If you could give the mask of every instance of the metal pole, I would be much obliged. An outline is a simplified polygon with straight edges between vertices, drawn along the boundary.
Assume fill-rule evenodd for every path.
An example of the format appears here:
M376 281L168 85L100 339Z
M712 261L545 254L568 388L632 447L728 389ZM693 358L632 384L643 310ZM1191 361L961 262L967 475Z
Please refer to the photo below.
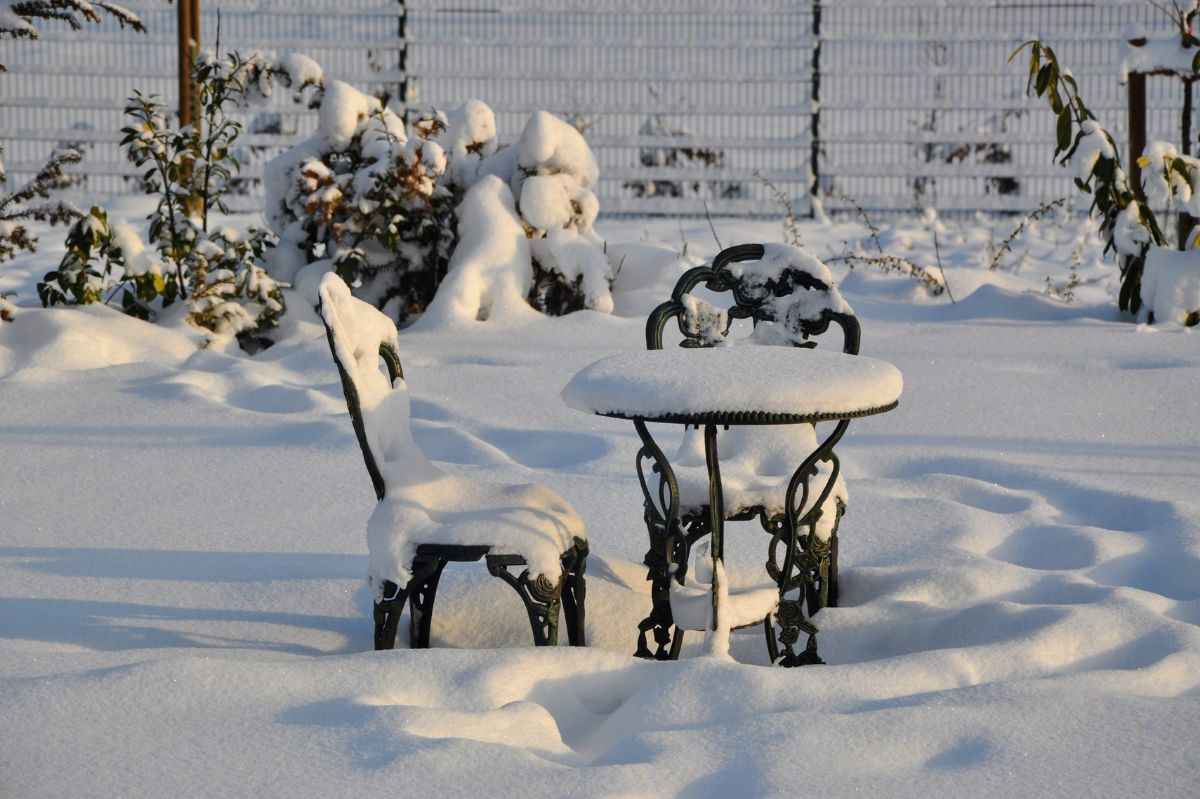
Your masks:
M810 160L811 183L810 192L810 216L816 218L816 201L819 196L820 180L819 158L821 149L820 128L820 88L821 20L822 8L820 2L813 2L813 34L814 40L813 51L812 82L811 98L813 105L810 124L811 149Z
M409 122L409 93L407 63L407 50L408 46L407 27L407 13L406 0L398 0L398 34L399 44L397 68L399 73L398 95L403 107L403 118Z
M195 93L191 73L193 64L199 52L200 40L200 0L176 0L178 27L178 69L179 103L178 113L181 128L191 124L194 119L195 105Z
M1184 103L1181 118L1181 154L1188 157L1191 153L1192 123L1193 109L1193 83L1189 80L1184 80ZM1186 248L1189 235L1196 223L1196 219L1185 211L1180 210L1177 222L1177 243L1178 249L1182 250Z

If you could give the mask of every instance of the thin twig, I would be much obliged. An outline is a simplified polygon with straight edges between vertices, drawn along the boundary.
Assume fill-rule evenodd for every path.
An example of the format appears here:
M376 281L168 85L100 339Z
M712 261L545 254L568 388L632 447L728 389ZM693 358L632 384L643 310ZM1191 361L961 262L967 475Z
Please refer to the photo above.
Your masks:
M873 223L867 213L858 201L853 197L843 192L839 189L837 192L837 196L852 205L867 226L871 237L879 254L883 256L883 251L878 234L880 231Z
M825 259L826 263L846 262L853 268L854 263L862 263L876 266L886 273L899 273L908 275L918 280L932 296L940 296L946 289L945 284L929 271L923 267L903 257L891 255L873 256L852 254L848 253L838 256L833 256Z
M1018 225L1013 231L1001 244L988 268L993 271L998 269L1005 254L1011 251L1011 245L1020 235L1028 223L1037 219L1054 209L1063 206L1068 198L1061 197L1045 203L1022 219Z
M724 249L717 235L709 210L706 199L703 203L705 214L707 220L711 231L719 250L724 250Z
M933 234L935 249L935 253L937 260L938 266L942 279L942 284L945 288L947 295L953 305L955 300L948 284L940 256L940 247L936 228L933 228Z
M785 240L795 246L801 246L801 241L793 210L789 197L764 175L756 170L753 174L773 193L774 197L783 207L785 211L784 225Z

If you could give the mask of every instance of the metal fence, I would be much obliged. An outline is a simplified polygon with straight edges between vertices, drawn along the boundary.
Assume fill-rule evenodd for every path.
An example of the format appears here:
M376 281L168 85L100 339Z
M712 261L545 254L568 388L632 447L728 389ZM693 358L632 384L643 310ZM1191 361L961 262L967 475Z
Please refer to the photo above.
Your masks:
M602 168L597 194L607 213L699 214L777 214L776 190L788 194L797 213L809 210L812 189L832 209L852 197L869 210L901 210L931 206L943 211L1021 211L1072 191L1066 172L1050 163L1054 120L1046 109L1023 98L1024 68L1006 63L1010 52L1023 40L1041 36L1072 67L1091 106L1118 138L1125 130L1125 92L1119 71L1121 30L1131 21L1163 30L1171 21L1141 0L907 2L786 0L656 0L355 0L221 0L219 28L221 49L303 52L323 65L327 75L405 100L410 108L449 107L476 96L495 108L501 141L513 142L530 112L545 108L582 128ZM11 185L30 175L57 144L71 143L86 149L76 192L101 195L134 190L118 144L122 103L136 88L175 101L175 9L161 2L126 2L147 24L148 36L121 31L108 22L78 34L47 23L39 41L0 39L0 128ZM280 98L246 115L246 194L234 203L248 209L259 204L255 179L267 158L315 129L315 114ZM1181 99L1174 81L1155 78L1149 86L1149 136L1177 140ZM204 45L214 47L218 32L218 2L209 2L201 18Z

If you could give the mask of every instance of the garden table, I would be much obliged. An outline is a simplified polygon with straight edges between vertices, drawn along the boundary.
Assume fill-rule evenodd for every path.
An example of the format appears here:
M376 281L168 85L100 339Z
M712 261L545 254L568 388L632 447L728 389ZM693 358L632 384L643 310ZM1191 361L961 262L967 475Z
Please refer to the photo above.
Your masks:
M639 626L638 657L677 658L682 637L672 613L672 581L683 587L689 543L680 525L678 486L669 461L650 433L649 422L702 426L709 487L712 565L711 618L706 620L714 650L726 646L729 628L763 621L771 662L789 666L821 662L816 652L816 627L806 618L800 601L813 581L813 536L805 536L832 488L836 470L820 485L814 485L818 462L830 460L851 419L886 412L897 406L902 387L902 376L892 364L866 357L792 347L727 346L626 352L599 360L577 373L562 392L563 400L575 410L632 421L642 444L637 456L637 472L643 490L650 549L645 559L652 585L652 612ZM738 617L741 611L729 594L724 575L724 511L717 443L717 426L806 424L836 421L834 429L796 469L789 483L784 517L762 521L772 536L766 569L777 590L772 606L752 620ZM803 631L809 636L804 652L797 654L792 647ZM650 652L646 633L652 633L658 650ZM659 477L656 486L645 464Z

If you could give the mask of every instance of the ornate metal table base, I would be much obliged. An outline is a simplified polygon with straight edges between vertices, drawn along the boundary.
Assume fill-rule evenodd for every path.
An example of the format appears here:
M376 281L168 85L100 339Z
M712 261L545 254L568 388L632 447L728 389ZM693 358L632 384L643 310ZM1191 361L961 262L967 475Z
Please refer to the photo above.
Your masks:
M786 667L823 663L817 652L817 628L808 617L830 602L835 546L816 537L815 526L823 504L834 487L840 466L833 449L848 427L848 420L840 420L832 432L800 466L789 480L783 517L760 516L761 526L771 535L766 570L779 588L778 608L763 621L770 662ZM671 581L684 585L692 545L710 535L714 575L719 574L716 563L723 561L725 516L716 439L718 420L703 423L706 464L709 478L709 513L686 526L681 523L679 490L671 465L649 432L645 420L633 420L642 445L637 456L637 472L644 495L646 524L651 544L645 557L652 598L652 612L640 623L636 656L661 660L678 658L685 631L674 624L670 601ZM809 482L818 475L817 463L830 462L832 469L814 502ZM714 585L712 629L717 629L717 599ZM800 653L795 648L802 635L808 636ZM804 516L798 515L804 507L812 507Z

